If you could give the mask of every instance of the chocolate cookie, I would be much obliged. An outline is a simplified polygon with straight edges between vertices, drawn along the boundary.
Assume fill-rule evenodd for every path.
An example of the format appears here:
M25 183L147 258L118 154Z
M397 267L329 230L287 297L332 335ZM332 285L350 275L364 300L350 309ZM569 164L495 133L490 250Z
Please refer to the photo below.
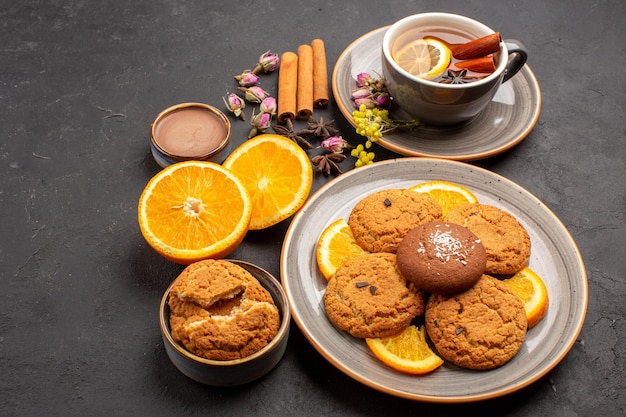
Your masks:
M329 280L324 296L324 304L328 318L337 327L358 338L387 337L398 333L409 325L412 319L424 313L426 294L404 279L397 268L395 254L383 253L370 253L348 260Z
M427 304L425 316L425 324L428 335L439 353L443 358L459 366L470 369L483 370L499 367L507 362L518 352L524 341L527 329L527 321L524 307L520 298L502 282L488 275L483 275L475 285L467 291L449 296L437 294L432 294Z
M466 228L456 224L437 221L423 224L409 231L400 244L397 251L397 261L399 269L404 277L418 287L434 293L449 294L465 291L474 285L484 273L487 260L485 250L478 237Z
M528 263L530 257L531 245L530 237L527 231L517 220L514 216L495 206L477 203L472 203L451 208L445 217L445 221L462 225L474 233L481 241L487 254L487 262L485 273L490 274L513 274L524 268Z
M275 336L280 326L280 315L269 292L244 268L224 260L205 260L189 265L176 279L171 289L168 302L170 309L170 326L173 339L195 355L208 359L219 360L229 360L238 359L251 355L266 346Z
M438 203L428 195L424 193L420 193L407 189L386 189L369 195L358 202L352 210L348 220L349 225L356 241L362 248L370 252L382 252L395 253L400 242L409 230L423 223L440 219L442 215L442 210Z

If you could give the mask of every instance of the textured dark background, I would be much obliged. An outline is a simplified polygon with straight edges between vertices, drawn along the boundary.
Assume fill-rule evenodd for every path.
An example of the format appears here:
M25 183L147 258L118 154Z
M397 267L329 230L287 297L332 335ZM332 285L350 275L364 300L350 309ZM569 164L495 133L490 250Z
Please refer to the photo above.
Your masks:
M439 2L419 1L184 1L1 1L0 19L0 416L130 415L424 415L460 415L468 412L488 416L612 416L625 414L625 361L626 133L625 39L626 3L619 0L582 1L472 0ZM234 89L233 75L252 66L263 51L284 52L319 37L326 41L329 71L344 48L362 34L415 12L448 11L473 17L527 44L530 65L540 83L543 101L539 122L524 142L496 158L475 162L520 184L547 204L570 230L583 255L589 278L589 308L583 330L567 357L548 375L523 390L500 399L463 405L424 404L390 397L355 382L322 359L293 324L287 354L275 370L255 384L233 389L217 389L197 384L179 373L167 358L159 335L157 309L162 292L182 268L161 258L146 245L137 227L136 202L147 180L159 170L149 154L148 129L153 118L161 109L183 101L201 101L223 108L221 96ZM251 261L278 275L280 247L288 225L287 221L269 230L251 233L231 257ZM359 140L331 101L330 109L316 114L335 119L348 140ZM234 146L245 139L250 125L234 121ZM276 75L264 77L261 86L275 93ZM318 175L315 189L329 179ZM396 155L379 150L378 159Z

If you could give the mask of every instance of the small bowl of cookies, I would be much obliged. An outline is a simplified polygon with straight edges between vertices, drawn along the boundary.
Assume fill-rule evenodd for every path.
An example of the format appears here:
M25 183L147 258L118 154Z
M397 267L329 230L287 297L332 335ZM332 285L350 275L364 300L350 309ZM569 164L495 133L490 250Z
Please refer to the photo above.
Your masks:
M161 300L159 314L160 328L166 352L173 364L186 376L198 382L214 386L233 386L247 384L264 376L276 366L283 356L287 346L291 313L286 295L279 281L264 269L245 261L221 259L209 259L193 263L185 268L166 290Z

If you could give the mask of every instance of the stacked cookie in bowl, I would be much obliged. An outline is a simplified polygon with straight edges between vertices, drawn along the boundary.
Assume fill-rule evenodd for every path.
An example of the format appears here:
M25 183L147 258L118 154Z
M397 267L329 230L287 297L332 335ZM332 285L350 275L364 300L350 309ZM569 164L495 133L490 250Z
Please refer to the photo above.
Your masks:
M216 260L210 259L191 264L174 280L162 297L160 308L160 327L167 354L176 367L185 375L199 382L215 386L230 386L246 384L264 376L280 361L286 349L289 332L290 311L286 297L279 281L268 272L250 263L236 260Z

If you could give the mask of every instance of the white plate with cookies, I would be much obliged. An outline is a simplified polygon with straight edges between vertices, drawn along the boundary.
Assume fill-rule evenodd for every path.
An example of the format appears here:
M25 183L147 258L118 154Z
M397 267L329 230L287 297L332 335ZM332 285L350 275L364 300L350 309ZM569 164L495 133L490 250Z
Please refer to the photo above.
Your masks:
M519 185L495 173L466 163L439 159L409 157L380 162L350 171L331 181L317 191L294 217L285 238L281 256L281 280L292 310L292 317L313 347L334 366L357 381L382 392L406 399L444 403L468 402L498 397L518 390L536 381L558 365L574 344L582 328L587 308L588 297L587 278L582 258L573 238L559 219L545 204ZM318 269L315 253L316 245L320 235L329 224L340 218L347 219L356 202L368 194L384 189L410 187L422 182L435 180L451 181L465 187L474 193L480 202L498 207L513 215L527 230L531 239L531 256L528 264L544 281L550 297L550 305L544 318L528 331L522 347L510 361L498 368L484 371L465 369L447 362L438 369L426 375L412 375L399 372L385 365L373 355L364 340L353 337L335 327L326 316L323 299L327 281Z

